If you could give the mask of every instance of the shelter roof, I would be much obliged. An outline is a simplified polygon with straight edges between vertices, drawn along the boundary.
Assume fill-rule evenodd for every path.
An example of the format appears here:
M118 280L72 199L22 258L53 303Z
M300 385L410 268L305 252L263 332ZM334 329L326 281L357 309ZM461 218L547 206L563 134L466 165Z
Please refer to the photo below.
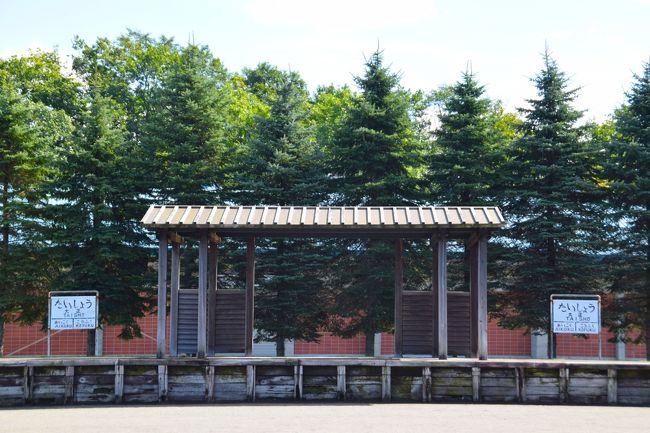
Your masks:
M145 227L163 229L189 230L196 229L211 229L231 232L260 230L264 232L285 231L305 231L324 232L345 230L353 232L360 231L396 231L454 229L497 229L503 225L504 219L498 207L488 206L462 206L422 207L388 206L354 207L278 206L167 206L151 205L141 221Z

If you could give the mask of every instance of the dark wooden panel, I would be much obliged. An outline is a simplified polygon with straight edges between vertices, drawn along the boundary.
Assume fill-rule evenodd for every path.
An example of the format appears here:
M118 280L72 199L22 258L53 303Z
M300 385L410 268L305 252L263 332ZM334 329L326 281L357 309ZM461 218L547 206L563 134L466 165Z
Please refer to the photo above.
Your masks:
M453 356L470 356L470 298L468 292L448 292L448 334L449 354Z
M404 354L432 354L432 333L433 327L432 304L432 296L430 292L427 292L428 296L422 294L422 292L411 292L403 291L402 312L402 345Z
M216 294L214 352L219 353L243 353L245 350L245 291L223 291L217 290Z
M177 336L178 340L177 345L179 353L192 354L196 354L197 348L198 316L198 290L183 289L185 290L179 290L178 301L178 323Z

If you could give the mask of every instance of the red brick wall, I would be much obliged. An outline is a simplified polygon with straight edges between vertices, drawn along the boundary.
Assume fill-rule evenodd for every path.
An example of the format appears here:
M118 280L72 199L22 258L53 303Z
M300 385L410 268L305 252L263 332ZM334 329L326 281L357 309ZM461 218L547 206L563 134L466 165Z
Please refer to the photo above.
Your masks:
M144 337L125 341L117 337L121 327L107 326L104 331L104 355L148 355L156 353L156 314L138 320ZM22 356L45 355L47 348L46 333L41 331L40 325L24 326L13 323L6 323L4 340L4 352L6 356ZM297 355L363 355L365 347L365 336L359 336L346 340L325 332L319 343L310 343L296 340L293 351ZM530 336L523 335L523 330L507 330L499 327L496 322L490 321L488 327L488 348L490 356L530 356L531 350ZM569 335L557 335L558 357L596 357L598 352L598 341L596 336L584 339ZM87 333L82 331L59 331L52 334L52 355L82 355L86 353ZM630 359L645 359L645 345L626 344L626 357ZM613 335L603 328L603 357L615 358L615 344L607 341ZM381 355L393 355L394 336L389 333L383 333L381 339ZM631 338L638 336L638 332L627 336ZM167 342L169 342L169 326L167 332Z
M345 339L334 336L327 332L323 332L319 343L306 342L299 340L294 342L294 353L297 355L314 355L318 354L329 355L351 355L364 354L365 350L365 336L357 336L349 339Z
M598 335L590 335L586 338L582 338L571 334L556 334L557 357L598 357ZM616 357L616 344L607 341L614 336L605 328L602 329L602 356L612 358Z
M641 359L646 359L646 346L643 344L635 345L637 344L626 344L626 359L634 359L636 358ZM625 336L632 340L639 337L640 331L637 330Z
M4 355L9 356L47 355L47 333L42 331L39 323L31 326L25 326L14 323L5 323L4 348ZM85 355L87 346L87 332L81 331L53 331L51 341L52 355Z
M488 356L531 356L531 335L524 335L524 331L520 329L516 330L511 330L499 327L496 321L489 320L488 325Z

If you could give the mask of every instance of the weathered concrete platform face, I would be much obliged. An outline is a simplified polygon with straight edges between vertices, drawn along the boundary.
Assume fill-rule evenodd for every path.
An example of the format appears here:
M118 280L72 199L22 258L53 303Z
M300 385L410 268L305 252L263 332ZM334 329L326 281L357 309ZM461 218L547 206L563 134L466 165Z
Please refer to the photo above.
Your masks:
M42 358L0 360L0 405L57 404L255 401L321 400L441 402L448 401L522 403L650 405L650 362L514 360L442 360L427 358L350 358L334 357L274 358L213 358L201 359L185 358Z

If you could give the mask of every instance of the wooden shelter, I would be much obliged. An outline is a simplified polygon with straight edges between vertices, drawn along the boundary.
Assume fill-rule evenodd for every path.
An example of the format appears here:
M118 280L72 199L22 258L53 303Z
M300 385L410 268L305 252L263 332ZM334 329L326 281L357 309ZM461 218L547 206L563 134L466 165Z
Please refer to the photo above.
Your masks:
M241 353L252 356L254 313L255 239L259 237L316 237L387 238L395 240L395 355L423 354L445 359L450 352L450 335L460 335L460 328L466 331L470 356L487 359L487 243L491 232L503 226L504 220L497 207L304 207L282 206L151 206L141 221L145 227L156 230L159 242L157 347L158 357L166 356L166 325L168 246L171 242L170 352L172 356L189 351L200 357L217 353ZM427 292L405 291L403 280L403 242L404 238L430 238L432 247L432 290ZM223 237L242 237L247 239L246 270L246 285L243 291L217 290L218 245ZM470 253L470 291L462 295L447 290L447 248L449 239L463 240ZM193 291L179 290L180 246L184 236L199 239L199 264L198 289Z

